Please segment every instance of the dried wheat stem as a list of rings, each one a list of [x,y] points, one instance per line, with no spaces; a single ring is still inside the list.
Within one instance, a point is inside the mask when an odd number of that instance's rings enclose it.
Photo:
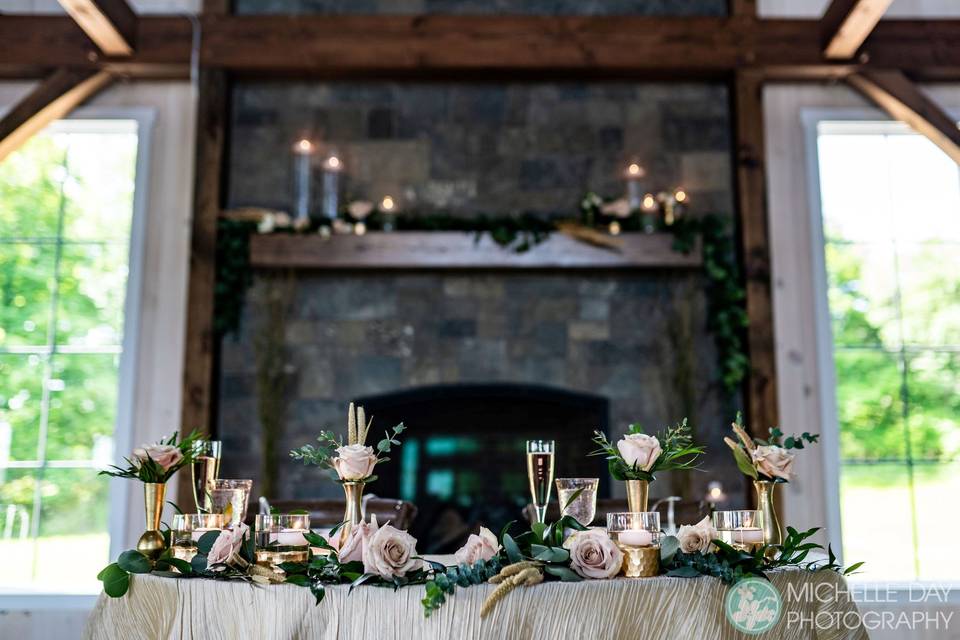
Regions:
[[[506,578],[488,597],[483,604],[480,613],[481,618],[486,616],[495,606],[498,602],[502,599],[511,591],[519,586],[529,586],[537,584],[543,581],[543,575],[539,567],[536,563],[516,563],[514,566],[518,564],[530,564],[534,565],[523,568],[520,572]]]
[[[496,584],[500,583],[511,576],[518,574],[524,570],[530,568],[538,568],[542,565],[535,561],[520,561],[522,562],[513,563],[502,568],[498,575],[491,577],[488,581],[489,583]]]
[[[752,452],[756,447],[756,446],[752,439],[744,430],[741,426],[734,422],[732,425],[733,430],[743,443],[748,452]]]
[[[357,443],[363,445],[366,443],[366,426],[365,411],[362,406],[358,406],[356,412]]]
[[[354,404],[351,402],[348,409],[348,444],[352,445],[357,443],[357,427]]]

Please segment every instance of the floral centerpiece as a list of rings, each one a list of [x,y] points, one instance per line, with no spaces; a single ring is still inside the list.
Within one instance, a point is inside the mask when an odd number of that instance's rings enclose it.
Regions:
[[[305,445],[290,452],[291,457],[308,465],[314,465],[331,470],[335,481],[343,485],[346,497],[345,524],[341,530],[340,545],[345,543],[353,528],[361,522],[361,502],[363,490],[366,484],[378,479],[374,472],[376,465],[390,460],[386,455],[391,452],[392,447],[401,445],[398,436],[406,429],[402,422],[386,432],[375,448],[365,445],[373,420],[372,416],[368,422],[364,408],[350,403],[348,410],[347,445],[331,431],[321,431],[317,439],[317,445]]]
[[[742,417],[739,413],[731,426],[738,440],[728,437],[724,438],[725,443],[731,448],[737,465],[741,472],[753,479],[757,500],[757,507],[763,514],[763,524],[764,540],[769,544],[779,544],[783,539],[783,534],[777,517],[773,493],[776,484],[789,482],[793,476],[794,451],[804,449],[805,443],[812,444],[818,441],[819,435],[805,432],[798,436],[784,436],[781,430],[775,427],[769,429],[769,438],[765,440],[752,438],[746,431],[742,422]]]
[[[608,469],[614,479],[626,482],[629,508],[631,512],[644,512],[648,510],[648,484],[655,479],[655,472],[693,469],[697,460],[705,451],[704,447],[693,444],[690,428],[686,419],[674,426],[666,428],[657,436],[645,434],[639,424],[630,424],[627,433],[614,446],[601,431],[596,431],[593,441],[600,447],[589,455],[605,456],[608,461]]]
[[[124,459],[126,467],[112,465],[107,469],[100,471],[99,475],[139,480],[143,483],[147,529],[139,539],[137,549],[150,557],[155,557],[164,549],[164,540],[159,531],[161,514],[163,508],[166,482],[182,467],[193,462],[195,444],[200,438],[196,430],[181,440],[176,433],[154,444],[146,444],[134,449],[130,457]]]

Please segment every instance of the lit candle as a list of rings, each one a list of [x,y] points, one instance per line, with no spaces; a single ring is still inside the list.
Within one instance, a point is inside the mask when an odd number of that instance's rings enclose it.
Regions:
[[[621,224],[617,221],[613,221],[609,223],[608,228],[610,234],[615,236],[620,234],[621,230]]]
[[[324,160],[322,167],[323,171],[323,186],[322,212],[325,217],[332,219],[337,218],[338,212],[338,203],[339,175],[343,169],[341,160],[336,155],[332,154]]]
[[[382,230],[386,232],[390,232],[394,230],[394,222],[396,211],[396,202],[390,195],[386,195],[380,203],[379,208],[383,216]]]
[[[734,540],[740,544],[759,544],[763,543],[763,533],[761,529],[757,528],[738,528],[734,530]]]
[[[304,535],[307,531],[303,529],[285,528],[277,533],[271,533],[270,538],[271,544],[276,544],[286,546],[305,546],[308,544]]]
[[[618,541],[627,546],[651,546],[653,539],[652,533],[646,530],[632,529],[620,531],[618,534]]]
[[[295,167],[295,189],[296,193],[295,224],[302,225],[309,221],[310,187],[310,169],[311,161],[315,148],[311,141],[307,139],[301,139],[294,145]]]
[[[652,233],[655,229],[656,217],[659,211],[659,203],[653,194],[648,193],[643,196],[640,207],[643,229],[645,233]]]
[[[625,175],[627,186],[627,201],[631,212],[641,207],[642,191],[640,181],[645,175],[644,169],[636,162],[632,162],[627,168]]]

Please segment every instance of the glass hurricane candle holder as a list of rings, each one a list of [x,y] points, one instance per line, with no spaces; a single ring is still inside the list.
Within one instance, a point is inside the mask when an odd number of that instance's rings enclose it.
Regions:
[[[557,478],[555,482],[562,516],[571,516],[584,526],[589,526],[595,518],[596,512],[597,491],[599,478]],[[571,502],[571,497],[576,496]]]
[[[762,512],[757,510],[731,510],[727,511],[715,511],[712,515],[712,523],[718,534],[718,539],[738,550],[751,553],[761,546],[764,541]]]
[[[307,562],[309,554],[309,544],[304,535],[310,530],[310,519],[308,515],[302,514],[261,514],[256,517],[256,562],[264,566],[275,567],[284,562]]]
[[[219,479],[214,482],[214,487],[211,493],[211,512],[223,514],[226,528],[231,528],[245,521],[249,496],[252,486],[252,480],[246,479]]]
[[[201,513],[199,514],[175,514],[172,519],[171,530],[171,549],[173,557],[190,562],[197,553],[197,544],[203,535],[210,532],[220,532],[224,527],[224,519],[222,514]]]
[[[658,512],[623,512],[607,514],[607,532],[624,554],[621,573],[627,577],[651,577],[659,574],[660,539],[660,521]]]

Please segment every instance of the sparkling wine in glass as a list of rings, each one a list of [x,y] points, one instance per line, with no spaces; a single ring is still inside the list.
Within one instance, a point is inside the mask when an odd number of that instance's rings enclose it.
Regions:
[[[192,466],[192,480],[195,502],[199,513],[210,513],[213,509],[211,497],[216,485],[216,481],[219,476],[219,467],[221,456],[221,441],[198,441],[194,446],[194,462]]]
[[[536,511],[537,521],[541,523],[545,521],[546,512],[550,497],[551,490],[554,478],[554,458],[555,444],[553,440],[529,440],[527,444],[527,469],[532,501]]]

